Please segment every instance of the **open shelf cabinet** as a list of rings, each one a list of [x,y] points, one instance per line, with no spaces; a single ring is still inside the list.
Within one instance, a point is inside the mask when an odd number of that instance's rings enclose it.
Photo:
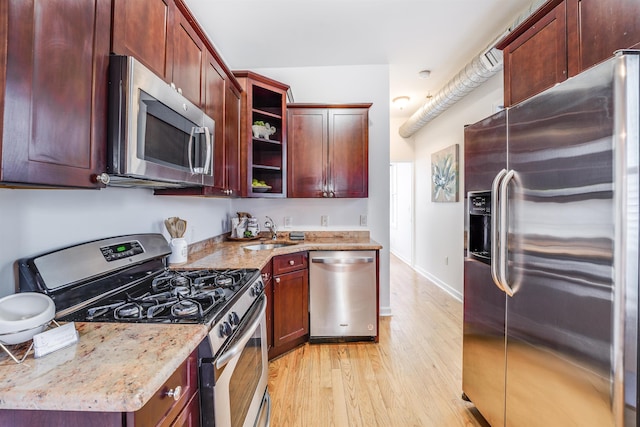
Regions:
[[[286,164],[286,96],[289,86],[250,71],[237,71],[233,73],[243,88],[241,112],[241,139],[242,143],[241,154],[241,192],[243,197],[286,197]],[[266,134],[255,135],[253,127],[258,122],[263,122],[265,127],[272,129]],[[254,180],[265,183],[267,187],[253,187]]]

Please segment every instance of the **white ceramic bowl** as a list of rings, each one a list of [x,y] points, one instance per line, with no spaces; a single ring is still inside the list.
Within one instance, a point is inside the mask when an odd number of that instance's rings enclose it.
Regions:
[[[30,340],[36,334],[42,332],[55,316],[55,305],[52,299],[45,294],[34,292],[26,292],[13,294],[0,299],[0,341],[4,344],[18,344]]]

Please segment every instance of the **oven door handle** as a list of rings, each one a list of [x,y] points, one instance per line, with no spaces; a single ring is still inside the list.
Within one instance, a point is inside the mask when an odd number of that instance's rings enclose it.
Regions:
[[[216,369],[221,369],[235,357],[240,354],[249,340],[253,335],[255,331],[260,325],[264,317],[266,311],[267,301],[265,296],[262,296],[258,309],[254,311],[249,319],[247,320],[248,326],[244,329],[243,334],[232,343],[229,348],[216,359],[215,363]]]

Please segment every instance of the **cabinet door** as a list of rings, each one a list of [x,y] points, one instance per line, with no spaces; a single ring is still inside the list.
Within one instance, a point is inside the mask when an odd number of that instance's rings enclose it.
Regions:
[[[314,109],[300,108],[288,108],[288,160],[287,171],[288,187],[287,198],[298,198],[323,197],[323,193],[327,193],[326,168],[328,161],[328,121],[327,110],[323,108]]]
[[[205,100],[205,113],[215,120],[214,141],[214,171],[213,182],[205,184],[211,187],[208,191],[222,195],[226,185],[225,172],[225,132],[224,119],[225,107],[224,103],[225,97],[225,83],[224,74],[215,60],[213,56],[209,54],[206,61],[204,86]]]
[[[285,345],[289,342],[308,334],[309,327],[308,308],[308,270],[306,269],[289,273],[274,277],[273,319],[274,347]]]
[[[171,423],[171,427],[200,427],[200,405],[199,394],[197,391],[193,395],[190,400],[182,411],[175,420]]]
[[[98,187],[91,177],[104,171],[107,103],[107,83],[111,6],[110,0],[77,1],[67,0],[10,0],[8,6],[6,41],[7,56],[2,139],[2,181],[42,185],[85,187]]]
[[[240,173],[240,109],[241,93],[227,80],[225,87],[225,99],[224,142],[225,146],[224,167],[226,179],[226,195],[240,197],[241,178]]]
[[[133,56],[166,81],[172,82],[171,67],[173,55],[170,30],[174,25],[172,21],[175,14],[175,5],[173,0],[113,0],[112,51],[117,54]]]
[[[586,69],[612,56],[615,50],[640,47],[640,2],[636,0],[568,0],[567,9],[567,18],[569,49],[569,75],[573,76]]]
[[[330,197],[349,197],[353,198],[368,197],[368,109],[330,109],[328,113],[329,117],[329,162],[328,169]]]
[[[198,36],[189,22],[176,8],[175,19],[175,24],[173,28],[173,38],[172,81],[175,85],[178,91],[195,104],[199,106],[203,106],[201,88],[201,83],[204,79],[205,60],[206,54],[204,43]]]
[[[567,78],[567,48],[566,25],[566,4],[562,2],[506,47],[503,52],[504,64],[504,71],[505,105],[510,106],[544,90]]]

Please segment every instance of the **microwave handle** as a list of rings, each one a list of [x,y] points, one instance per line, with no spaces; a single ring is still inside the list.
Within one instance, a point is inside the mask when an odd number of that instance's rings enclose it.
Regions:
[[[212,155],[212,141],[211,134],[208,127],[204,127],[205,138],[207,146],[206,153],[206,158],[203,171],[203,174],[208,174],[210,170],[211,161]]]
[[[191,174],[194,174],[193,161],[192,163],[193,153],[193,149],[194,135],[196,128],[192,127],[189,140],[188,147],[188,151],[189,167]]]

